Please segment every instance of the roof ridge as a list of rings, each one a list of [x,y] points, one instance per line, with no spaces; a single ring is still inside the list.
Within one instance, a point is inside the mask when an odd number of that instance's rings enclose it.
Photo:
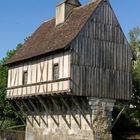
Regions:
[[[42,23],[46,23],[50,21],[55,19],[55,17],[51,17],[53,18],[48,19]]]

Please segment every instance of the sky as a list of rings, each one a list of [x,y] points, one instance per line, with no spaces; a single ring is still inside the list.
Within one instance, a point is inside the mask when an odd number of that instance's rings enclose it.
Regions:
[[[15,48],[17,44],[22,43],[23,43],[25,38],[29,36],[44,22],[54,17],[55,15],[55,8],[58,3],[62,2],[62,0],[0,0],[0,58],[1,60],[5,56],[7,51]],[[140,15],[139,17],[140,11],[140,0],[110,0],[111,5],[114,10],[117,17],[125,34],[129,41],[129,31],[135,27],[139,26],[140,28]],[[88,3],[91,0],[80,0],[81,3],[84,4]]]

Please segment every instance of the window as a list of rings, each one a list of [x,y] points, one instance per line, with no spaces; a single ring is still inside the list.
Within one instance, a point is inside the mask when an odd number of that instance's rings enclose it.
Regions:
[[[53,80],[55,80],[59,79],[59,65],[58,64],[54,64],[53,67]]]
[[[24,71],[23,74],[23,85],[27,85],[27,81],[28,75],[27,71]]]

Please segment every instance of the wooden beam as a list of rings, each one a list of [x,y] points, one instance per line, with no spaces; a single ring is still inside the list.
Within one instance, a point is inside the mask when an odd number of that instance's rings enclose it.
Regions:
[[[33,115],[31,115],[38,125],[40,126],[40,122],[36,119],[35,114],[34,116],[31,110],[30,110],[28,106],[25,102],[26,101],[21,100],[21,101],[27,110],[27,111],[31,113]]]
[[[34,109],[37,115],[38,113],[39,115],[39,116],[46,126],[48,127],[48,125],[44,119],[39,113],[39,112],[31,100],[28,98],[28,100],[31,105]]]
[[[20,115],[18,115],[17,110],[15,108],[13,104],[11,104],[11,106],[16,114],[20,119],[23,122],[24,125],[26,125],[26,122],[22,118]],[[21,110],[21,108],[18,107],[20,111],[23,113]],[[14,101],[15,102],[15,101]],[[16,103],[15,104],[16,104]]]
[[[60,99],[62,101],[68,110],[70,114],[71,114],[73,118],[76,122],[80,129],[81,129],[81,122],[80,124],[71,110],[69,106],[66,102],[64,98],[63,97],[62,95]]]
[[[59,122],[57,122],[57,121],[54,117],[51,111],[49,110],[44,102],[40,96],[36,96],[36,97],[43,106],[45,110],[47,113],[47,115],[50,115],[53,120],[58,127],[59,127]]]
[[[51,94],[52,95],[57,96],[55,95],[59,95],[63,93],[65,95],[66,94],[70,94],[68,95],[72,94],[67,90],[62,90],[60,91],[50,91],[46,93],[43,92],[30,94],[26,94],[22,95],[24,94],[18,95],[8,96],[6,97],[8,100],[17,99],[17,100],[22,99],[34,97],[36,97],[37,94],[38,96],[41,95],[46,95],[46,96]],[[13,89],[12,91],[14,91]]]
[[[20,110],[26,117],[27,121],[31,124],[32,127],[33,125],[33,124],[28,117],[26,113],[22,110],[20,105],[19,105],[17,101],[13,100],[16,105]]]
[[[61,115],[63,119],[69,128],[71,128],[71,122],[68,122],[65,115],[61,114],[63,115]],[[55,107],[55,109],[56,107],[58,111],[61,112],[61,110],[59,109],[57,104],[54,99],[50,96],[50,98],[53,103]]]
[[[68,78],[62,78],[60,79],[47,81],[34,83],[32,84],[23,85],[10,87],[6,89],[9,90],[14,89],[27,87],[40,85],[53,83],[58,82],[66,81],[70,80],[70,77],[66,77]]]
[[[127,109],[128,106],[129,108],[130,102],[129,102],[125,104],[120,112],[116,118],[113,124],[112,123],[111,131],[119,119],[125,109]]]
[[[78,108],[83,117],[91,129],[93,130],[93,126],[92,125],[88,120],[86,117],[86,116],[80,106],[77,100],[73,97],[71,98],[73,102]]]

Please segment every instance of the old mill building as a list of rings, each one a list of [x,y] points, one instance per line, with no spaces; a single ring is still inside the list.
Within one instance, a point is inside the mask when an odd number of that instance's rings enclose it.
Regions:
[[[89,3],[82,6],[78,0],[65,0],[56,7],[56,17],[43,23],[26,42],[23,46],[6,64],[9,68],[8,75],[7,98],[13,102],[17,109],[23,110],[26,115],[26,140],[112,140],[111,130],[112,110],[116,100],[130,100],[132,91],[131,71],[133,55],[128,42],[124,34],[108,0],[93,0]]]

